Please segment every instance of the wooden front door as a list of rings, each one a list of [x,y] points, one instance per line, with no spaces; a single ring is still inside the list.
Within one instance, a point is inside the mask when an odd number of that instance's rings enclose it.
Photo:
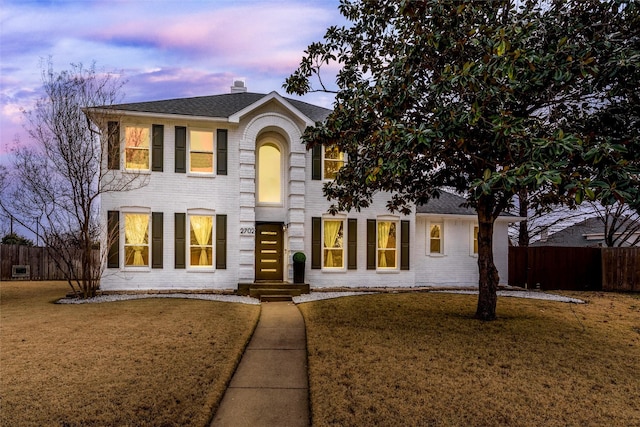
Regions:
[[[256,267],[255,280],[274,280],[279,281],[283,280],[283,235],[282,224],[266,223],[266,224],[256,224]]]

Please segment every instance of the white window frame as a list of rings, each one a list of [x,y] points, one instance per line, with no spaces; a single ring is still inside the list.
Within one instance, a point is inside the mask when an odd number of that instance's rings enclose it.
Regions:
[[[376,259],[376,271],[381,272],[400,272],[399,260],[400,262],[400,232],[401,234],[400,225],[400,218],[396,216],[378,216],[376,219]],[[380,222],[390,222],[395,224],[395,234],[396,232],[395,241],[395,267],[379,267],[379,252],[382,250],[389,250],[392,248],[386,248],[382,249],[378,246],[379,242],[379,238],[378,234]]]
[[[186,247],[186,265],[187,271],[196,272],[208,272],[215,271],[216,247],[216,219],[215,210],[211,209],[206,209],[199,208],[195,209],[188,209],[186,217],[186,228],[187,226],[186,234],[187,238]],[[192,248],[191,239],[191,216],[198,216],[211,217],[212,222],[211,239],[212,244],[211,247],[211,265],[199,266],[201,265],[191,265],[191,252]]]
[[[478,252],[474,250],[474,244],[477,244],[477,235],[475,236],[474,237],[475,229],[478,229],[479,225],[477,223],[473,223],[471,224],[470,225],[470,231],[469,235],[470,237],[470,249],[469,253],[471,257],[478,257]]]
[[[326,150],[327,146],[323,145],[322,146],[322,179],[325,181],[331,181],[335,179],[336,178],[330,177],[325,177],[325,170],[326,170],[325,166],[326,162],[338,162],[341,160],[332,159],[328,159],[324,156],[326,156]],[[347,157],[345,152],[341,151],[339,152],[342,153],[342,162],[343,166],[345,165],[347,161]]]
[[[285,153],[283,145],[276,139],[272,137],[266,137],[260,141],[256,148],[256,163],[255,161],[256,176],[255,197],[257,206],[280,207],[284,206],[285,174]],[[279,173],[280,177],[280,202],[261,202],[260,199],[259,187],[260,183],[259,181],[260,177],[260,149],[266,145],[271,145],[276,147],[280,153],[280,169]]]
[[[133,123],[128,123],[123,126],[122,132],[124,132],[124,136],[122,139],[124,142],[123,159],[122,159],[124,171],[140,173],[151,173],[152,157],[152,129],[151,125],[147,124]],[[127,128],[137,128],[146,129],[148,133],[148,146],[146,149],[148,152],[148,164],[146,169],[128,168],[127,165]],[[131,149],[138,150],[142,150],[142,148],[131,147]]]
[[[130,206],[132,207],[122,207],[120,210],[122,217],[121,225],[119,231],[120,239],[119,250],[120,254],[119,264],[122,270],[130,272],[146,272],[151,271],[152,255],[152,249],[151,245],[152,241],[152,217],[150,208],[144,207]],[[142,214],[148,216],[148,228],[147,232],[148,240],[147,244],[148,248],[148,264],[142,266],[126,265],[126,218],[127,214]]]
[[[445,248],[445,224],[444,220],[431,220],[427,222],[426,233],[426,255],[434,257],[441,257],[446,255]],[[440,225],[440,252],[431,252],[431,228],[435,225]]]
[[[187,171],[188,175],[192,176],[207,177],[211,177],[216,175],[216,165],[217,161],[216,154],[217,154],[216,149],[217,144],[216,137],[216,133],[215,129],[204,128],[196,127],[187,127]],[[191,160],[191,155],[193,152],[198,153],[210,153],[207,151],[193,151],[191,141],[191,132],[206,132],[211,133],[212,137],[212,149],[211,153],[212,157],[212,172],[204,172],[192,171]]]
[[[347,241],[348,237],[347,232],[347,224],[346,222],[347,216],[343,214],[333,215],[322,215],[321,230],[321,270],[328,272],[346,272],[347,256]],[[338,221],[342,223],[342,267],[326,267],[325,264],[325,226],[325,221]]]

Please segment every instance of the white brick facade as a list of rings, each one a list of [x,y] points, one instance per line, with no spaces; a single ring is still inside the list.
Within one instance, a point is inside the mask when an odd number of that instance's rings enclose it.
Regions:
[[[134,190],[104,194],[101,201],[101,219],[107,225],[108,212],[116,212],[119,216],[118,267],[105,268],[101,284],[102,290],[235,290],[239,283],[253,282],[256,277],[256,245],[255,228],[257,223],[273,223],[282,225],[284,237],[283,252],[283,281],[293,281],[292,254],[302,250],[307,256],[305,281],[313,287],[366,287],[439,285],[452,286],[477,286],[477,259],[471,252],[474,217],[438,218],[414,214],[407,216],[389,214],[384,195],[378,195],[372,207],[358,213],[346,213],[340,216],[346,226],[348,220],[357,220],[356,264],[342,269],[311,268],[313,218],[326,218],[330,204],[322,194],[323,181],[311,178],[312,155],[300,141],[305,128],[314,122],[280,95],[273,93],[228,116],[207,117],[122,110],[119,122],[122,130],[128,124],[148,126],[164,125],[162,172],[146,172],[141,176],[148,184]],[[176,268],[176,214],[187,214],[191,212],[208,212],[215,216],[226,216],[226,267],[201,269],[186,267]],[[190,173],[176,173],[176,126],[209,130],[215,134],[218,129],[227,130],[227,175],[200,176]],[[124,248],[123,215],[127,212],[157,212],[163,215],[161,267],[124,267]],[[396,269],[372,269],[367,250],[367,221],[377,219],[396,222],[409,229],[408,269],[400,269],[400,245]],[[270,137],[279,144],[282,156],[282,202],[279,206],[263,205],[257,202],[257,148],[264,137]],[[507,223],[498,221],[495,226],[494,255],[502,283],[507,280]],[[427,255],[427,228],[432,219],[444,223],[444,254],[437,256]],[[120,170],[112,171],[115,175],[124,173],[124,147],[121,141]],[[346,258],[347,250],[345,233],[344,254]]]

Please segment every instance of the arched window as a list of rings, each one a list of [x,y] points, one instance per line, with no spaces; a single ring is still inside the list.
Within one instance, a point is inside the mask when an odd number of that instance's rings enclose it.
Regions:
[[[282,157],[280,148],[276,145],[272,143],[263,143],[258,150],[258,183],[257,187],[258,193],[258,203],[273,204],[282,204]]]

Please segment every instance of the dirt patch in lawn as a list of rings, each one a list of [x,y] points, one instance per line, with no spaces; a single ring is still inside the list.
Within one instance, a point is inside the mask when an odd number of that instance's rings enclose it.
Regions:
[[[149,299],[96,304],[68,305],[52,304],[67,293],[67,284],[59,282],[1,282],[0,287],[1,310],[0,325],[1,341],[0,362],[2,373],[0,379],[1,399],[0,424],[13,426],[54,425],[117,425],[121,426],[158,425],[205,425],[216,408],[259,316],[260,306],[182,299]]]
[[[485,323],[472,319],[478,296],[442,294],[415,293],[360,296],[300,304],[307,327],[311,403],[314,426],[341,425],[544,426],[640,425],[640,332],[640,300],[638,296],[597,293],[563,293],[569,296],[586,299],[587,305],[500,297],[498,304],[499,320]]]

